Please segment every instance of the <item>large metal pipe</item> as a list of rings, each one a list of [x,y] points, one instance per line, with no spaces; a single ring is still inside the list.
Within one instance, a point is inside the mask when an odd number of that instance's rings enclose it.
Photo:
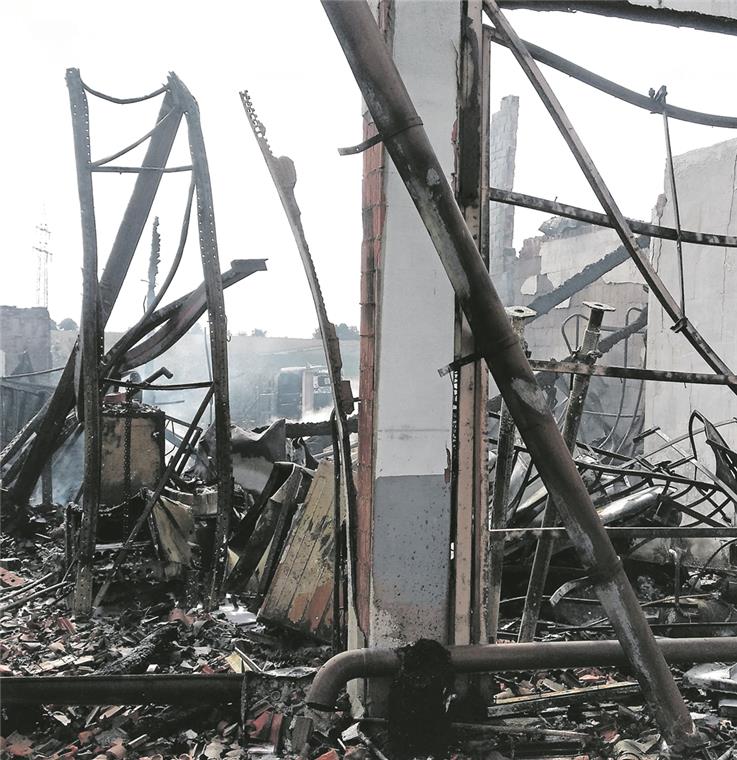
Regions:
[[[321,0],[384,143],[428,231],[471,328],[479,353],[486,361],[532,457],[577,550],[585,572],[592,578],[597,592],[669,746],[679,750],[698,741],[691,717],[655,640],[620,561],[604,529],[522,349],[510,325],[504,309],[413,104],[366,2],[344,2],[340,0]]]
[[[129,704],[167,704],[171,705],[234,702],[240,699],[244,677],[261,678],[258,674],[140,674],[105,676],[16,676],[0,678],[0,689],[4,706],[49,704],[60,705]],[[608,666],[626,665],[627,661],[618,641],[606,641],[461,646],[450,648],[451,665],[458,673],[530,670],[546,667]],[[394,649],[358,649],[333,656],[317,673],[308,694],[307,704],[316,709],[332,711],[340,692],[347,682],[355,678],[390,676],[398,672],[400,661]],[[690,639],[659,639],[658,643],[667,661],[673,663],[695,663],[715,661],[734,661],[737,657],[737,636]]]
[[[629,660],[617,640],[589,641],[462,646],[449,648],[451,665],[456,673],[473,673],[592,666],[626,666]],[[392,676],[400,670],[400,660],[396,651],[391,649],[359,649],[337,654],[320,668],[307,695],[307,705],[318,710],[333,710],[340,693],[348,681],[358,678]],[[737,658],[737,637],[715,637],[691,639],[658,639],[657,644],[665,660],[670,663],[693,663],[719,661],[731,661]]]

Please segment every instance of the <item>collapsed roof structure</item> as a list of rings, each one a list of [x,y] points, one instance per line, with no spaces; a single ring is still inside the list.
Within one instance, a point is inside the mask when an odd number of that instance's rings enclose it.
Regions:
[[[688,246],[724,251],[725,274],[737,243],[729,229],[685,229],[668,120],[735,128],[737,118],[696,112],[667,103],[665,88],[641,96],[520,38],[502,9],[580,10],[735,34],[737,13],[718,16],[640,2],[526,3],[480,0],[422,8],[381,0],[374,15],[366,2],[322,2],[366,103],[365,141],[340,153],[364,156],[361,361],[356,452],[351,447],[353,391],[342,377],[339,343],[325,306],[295,197],[296,170],[290,158],[275,157],[248,92],[241,93],[244,110],[282,202],[313,296],[330,379],[332,418],[314,431],[331,437],[332,473],[311,452],[299,423],[280,421],[265,431],[239,431],[230,420],[223,288],[265,268],[263,260],[237,261],[220,274],[211,188],[196,101],[175,74],[146,99],[164,95],[157,125],[135,143],[100,161],[91,159],[87,94],[126,103],[88,88],[74,69],[68,71],[84,244],[84,295],[80,339],[52,395],[3,452],[4,484],[21,525],[34,489],[55,450],[77,430],[85,436],[82,504],[68,511],[64,594],[74,573],[73,610],[81,620],[101,605],[146,525],[159,554],[188,567],[187,605],[216,611],[227,593],[246,595],[260,619],[332,643],[333,655],[316,674],[304,707],[332,712],[344,687],[368,719],[346,739],[383,758],[365,727],[389,714],[389,746],[399,755],[447,752],[451,722],[447,693],[481,701],[495,691],[489,673],[619,666],[634,677],[610,686],[640,695],[659,733],[646,750],[618,734],[602,750],[600,733],[590,747],[606,756],[643,757],[649,750],[673,757],[726,757],[727,727],[708,735],[695,721],[671,665],[737,661],[737,635],[679,641],[679,631],[736,633],[730,604],[719,620],[682,611],[701,597],[725,606],[733,594],[734,568],[725,550],[737,540],[737,453],[722,434],[735,415],[715,422],[691,403],[677,439],[655,425],[645,429],[644,382],[717,388],[723,406],[735,409],[734,341],[712,345],[694,313],[699,283],[689,283]],[[662,115],[666,142],[669,225],[626,219],[538,64],[548,65],[633,106]],[[542,101],[602,207],[601,213],[513,191],[513,150],[493,151],[515,118],[513,100],[503,104],[494,129],[490,106],[491,52],[495,44],[509,49]],[[142,318],[105,354],[102,333],[133,256],[163,174],[183,171],[192,175],[179,249],[168,277]],[[165,368],[140,382],[125,375],[161,355],[208,310],[213,379],[202,383],[155,385]],[[98,273],[92,177],[97,170],[139,175],[102,277]],[[106,492],[106,425],[122,438],[123,478],[115,485],[134,525],[115,538],[113,563],[95,580],[100,508],[115,506]],[[164,417],[132,399],[135,393],[162,387],[206,390],[198,411],[164,463]],[[628,342],[646,329],[649,349],[654,319],[699,358],[701,370],[628,365]],[[204,284],[181,300],[159,307],[183,253],[192,206],[196,205]],[[14,675],[2,684],[16,704],[76,704],[74,674],[40,682]],[[602,336],[610,311],[606,276],[626,264],[648,287],[646,300],[630,305],[622,325]],[[524,337],[591,286],[601,289],[562,323],[568,353],[557,360],[530,358],[530,347],[551,348],[542,326],[536,342]],[[555,269],[542,260],[545,246],[573,252],[594,227],[606,230],[604,257]],[[510,251],[514,205],[557,215],[519,256]],[[129,690],[123,699],[162,700],[162,677],[112,685],[106,673],[90,673],[94,704],[109,699],[110,688]],[[133,421],[160,444],[151,473],[131,467]],[[620,397],[596,396],[600,415],[615,419],[599,429],[584,420],[594,378],[613,379],[622,385]],[[231,702],[246,679],[236,675],[181,686]],[[536,702],[510,704],[498,688],[485,716],[499,718],[549,706],[537,685]],[[188,129],[191,165],[168,167],[167,159],[182,118]],[[642,600],[643,561],[650,569],[658,585],[674,573],[672,597]],[[588,604],[580,624],[552,624],[541,613]],[[148,149],[140,168],[110,164],[148,139]],[[215,426],[201,437],[200,420],[212,398]],[[581,631],[614,634],[614,639],[559,640]],[[189,533],[183,543],[167,538],[167,519]],[[624,349],[623,366],[600,364],[602,356]],[[250,480],[256,459],[269,463],[262,481]],[[210,524],[205,540],[192,541],[196,521]],[[651,621],[646,606],[656,601],[665,618]],[[560,703],[580,698],[550,684]],[[310,740],[302,735],[291,743],[296,756]],[[483,725],[492,734],[513,727],[499,722]],[[698,670],[691,684],[718,681]],[[408,693],[423,706],[424,717],[406,702]],[[706,541],[707,553],[691,548],[690,540]],[[716,691],[732,692],[730,673]],[[566,337],[569,320],[575,321],[576,339]],[[204,565],[191,561],[193,543]]]

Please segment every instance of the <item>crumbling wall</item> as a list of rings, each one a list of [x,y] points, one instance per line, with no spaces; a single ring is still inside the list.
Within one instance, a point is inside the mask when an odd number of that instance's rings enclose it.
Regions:
[[[519,96],[509,95],[501,99],[499,110],[492,115],[489,139],[489,186],[504,190],[512,190],[514,181],[519,105]],[[489,261],[491,277],[503,302],[511,306],[514,292],[513,283],[512,265],[515,261],[515,252],[513,243],[515,206],[492,201],[489,205]]]
[[[21,362],[24,352],[28,352],[33,371],[51,368],[51,344],[50,335],[51,323],[48,311],[45,307],[20,308],[3,304],[0,308],[0,349],[5,355],[5,374],[12,374]]]
[[[615,231],[567,219],[554,218],[541,225],[544,235],[526,240],[511,272],[514,303],[535,307],[535,299],[550,293],[589,265],[594,265],[621,245]],[[597,281],[585,287],[527,325],[525,335],[532,359],[562,359],[570,353],[567,337],[571,348],[578,347],[589,315],[583,301],[604,302],[616,308],[616,312],[606,314],[602,330],[602,336],[636,319],[640,310],[647,305],[647,294],[635,265],[629,259],[602,275]],[[640,392],[640,383],[611,378],[592,377],[582,427],[582,437],[592,442],[607,435],[618,415],[620,420],[611,439],[614,443],[628,430]],[[639,334],[611,349],[602,363],[614,365],[644,366],[644,340]]]

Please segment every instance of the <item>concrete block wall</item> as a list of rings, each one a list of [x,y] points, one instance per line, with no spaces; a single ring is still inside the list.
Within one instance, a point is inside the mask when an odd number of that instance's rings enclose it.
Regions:
[[[684,279],[687,316],[733,370],[737,372],[737,250],[708,246],[684,245]],[[733,235],[737,234],[737,138],[675,157],[674,162],[682,228]],[[673,436],[681,434],[691,412],[696,408],[715,421],[737,414],[737,397],[724,387],[691,385],[663,384],[647,395],[646,416],[648,426],[657,424]],[[648,335],[648,365],[653,368],[703,372],[711,371],[684,338],[671,330],[671,322],[651,293]],[[651,252],[653,264],[673,294],[678,298],[678,269],[675,243],[670,241],[653,241]],[[668,190],[662,210],[661,225],[673,226],[673,205]],[[737,427],[731,427],[723,434],[733,447],[737,447]]]
[[[708,246],[684,245],[684,274],[686,315],[735,373],[737,366],[737,250]],[[675,157],[674,163],[681,222],[683,229],[737,235],[737,138]],[[646,395],[645,428],[659,426],[668,437],[674,438],[686,433],[689,416],[696,409],[716,423],[737,416],[737,397],[727,387],[663,383],[651,384]],[[647,347],[649,368],[703,372],[712,372],[684,338],[671,330],[672,322],[660,307],[654,295],[650,293]],[[675,242],[654,240],[651,247],[653,265],[677,299],[680,290]],[[684,561],[704,559],[714,551],[714,539],[693,539],[684,544],[687,554]],[[674,226],[673,205],[669,190],[659,204],[661,225]],[[737,449],[737,424],[719,428],[730,447]],[[698,450],[701,461],[714,471],[714,457],[701,440]],[[662,445],[662,440],[652,436],[646,439],[646,452]],[[668,449],[660,456],[676,460],[679,454]],[[715,561],[722,563],[728,560],[727,552],[721,552]],[[691,447],[687,440],[680,448],[685,452]]]

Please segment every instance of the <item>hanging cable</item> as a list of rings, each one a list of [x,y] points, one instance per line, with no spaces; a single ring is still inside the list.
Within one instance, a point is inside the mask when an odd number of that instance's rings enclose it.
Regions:
[[[676,326],[686,317],[684,275],[681,226],[674,168],[667,111],[666,106],[667,87],[663,85],[656,91],[652,88],[649,93],[653,101],[662,106],[662,116],[663,120],[669,180],[674,213],[674,223],[677,233],[676,242],[679,271],[679,278],[681,309],[681,319],[677,321]]]

